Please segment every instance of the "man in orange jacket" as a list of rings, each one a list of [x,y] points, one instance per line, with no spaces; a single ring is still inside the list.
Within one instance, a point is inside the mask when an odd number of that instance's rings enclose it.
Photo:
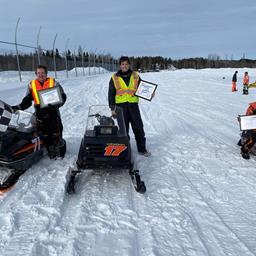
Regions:
[[[248,72],[246,72],[244,73],[243,82],[243,93],[244,95],[248,95],[248,89],[249,81],[249,77]]]
[[[235,71],[235,72],[232,78],[232,92],[237,91],[236,85],[237,79],[237,75],[238,71]]]
[[[12,107],[13,111],[20,110],[24,110],[29,108],[34,101],[35,114],[37,119],[37,127],[39,131],[41,131],[44,136],[43,140],[45,144],[49,154],[49,158],[64,157],[66,149],[66,145],[65,141],[62,137],[63,126],[61,120],[59,109],[66,101],[66,95],[63,89],[59,83],[53,78],[47,76],[47,66],[39,65],[36,70],[36,74],[37,78],[33,80],[29,83],[26,95],[20,104]],[[51,88],[53,87],[59,87],[60,93],[63,100],[61,104],[57,105],[49,105],[45,108],[41,108],[40,104],[40,100],[38,94],[39,91]]]

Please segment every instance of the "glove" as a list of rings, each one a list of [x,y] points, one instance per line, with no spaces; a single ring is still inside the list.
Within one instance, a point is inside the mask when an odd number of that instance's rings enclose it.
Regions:
[[[20,110],[20,107],[16,105],[17,106],[11,106],[11,107],[13,111],[13,113],[14,113],[19,110]]]
[[[55,105],[49,104],[48,105],[49,110],[57,110],[59,107],[59,105]]]
[[[117,113],[115,111],[111,111],[112,115],[112,117],[116,119],[117,117]]]

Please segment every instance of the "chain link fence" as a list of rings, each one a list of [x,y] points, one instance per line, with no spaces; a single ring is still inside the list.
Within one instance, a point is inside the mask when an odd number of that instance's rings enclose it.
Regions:
[[[38,65],[46,65],[49,71],[54,71],[55,77],[56,79],[59,71],[65,72],[66,78],[73,76],[80,76],[101,74],[110,71],[112,72],[118,69],[117,60],[113,58],[110,54],[98,54],[91,52],[85,52],[80,46],[77,53],[66,50],[62,53],[55,47],[51,50],[33,46],[4,41],[0,41],[0,71],[17,71],[17,76],[19,76],[19,80],[22,81],[22,71],[34,71]]]

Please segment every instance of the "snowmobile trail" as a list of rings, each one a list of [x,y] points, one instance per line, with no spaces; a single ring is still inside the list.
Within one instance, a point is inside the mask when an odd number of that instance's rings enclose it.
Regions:
[[[184,178],[186,179],[191,189],[189,190],[192,191],[192,190],[203,200],[199,200],[197,201],[201,201],[203,208],[200,213],[200,215],[207,215],[209,218],[212,214],[213,219],[214,217],[215,223],[214,223],[219,229],[221,228],[222,230],[215,230],[215,226],[208,229],[210,230],[214,230],[211,232],[215,233],[215,237],[216,241],[217,244],[221,242],[224,244],[223,241],[218,239],[218,237],[221,233],[225,233],[229,240],[234,238],[234,244],[235,242],[237,248],[232,248],[234,249],[233,253],[235,253],[237,249],[243,250],[242,254],[245,255],[253,255],[253,251],[250,247],[239,235],[223,218],[215,209],[215,207],[212,207],[209,200],[197,189],[193,183],[182,169],[179,169],[179,174],[183,176],[182,177],[183,182],[184,182]],[[194,226],[197,227],[198,231],[196,232],[201,232],[202,234],[200,236],[204,233],[200,230],[201,226],[201,219],[199,223],[198,221]],[[196,221],[197,216],[194,214],[189,216],[192,218],[192,221]],[[224,249],[224,254],[222,255],[226,255],[227,252]],[[220,251],[224,248],[220,247],[218,251]],[[203,211],[204,211],[208,212],[204,214]],[[213,250],[213,248],[209,251],[209,252]],[[216,246],[214,246],[215,248],[216,250]]]
[[[2,255],[12,255],[16,248],[17,244],[19,244],[19,253],[25,255],[30,255],[38,239],[36,235],[46,229],[51,222],[54,216],[58,213],[56,209],[63,196],[64,190],[63,184],[60,182],[56,183],[56,179],[61,180],[62,172],[63,170],[65,174],[65,166],[67,165],[67,161],[62,161],[58,160],[50,165],[50,168],[38,168],[39,175],[36,177],[36,172],[33,174],[28,171],[20,180],[16,185],[16,186],[5,199],[1,205],[4,209],[6,213],[11,212],[13,224],[16,228],[16,232],[12,234],[11,238],[0,251]],[[22,236],[31,237],[29,240],[21,240]],[[51,187],[50,191],[44,189],[47,187]],[[10,199],[16,197],[16,201]],[[30,171],[34,171],[34,166]]]
[[[77,185],[77,193],[73,195],[66,195],[65,190],[67,171],[75,164],[81,140],[85,130],[89,105],[107,105],[108,84],[111,74],[106,74],[88,77],[65,79],[61,81],[68,98],[61,111],[64,128],[64,137],[67,142],[67,153],[64,159],[54,161],[44,158],[21,176],[16,186],[0,199],[0,255],[57,256],[83,255],[100,256],[104,255],[147,256],[188,256],[227,256],[256,255],[256,232],[255,219],[256,183],[255,156],[248,161],[241,158],[236,144],[239,138],[239,127],[235,117],[244,112],[249,102],[255,101],[254,89],[246,96],[231,93],[229,81],[224,81],[222,77],[232,76],[234,69],[206,69],[204,70],[181,70],[164,72],[139,74],[143,79],[159,84],[155,96],[151,102],[140,100],[140,108],[146,134],[148,150],[153,154],[148,158],[137,155],[134,137],[131,130],[131,145],[136,164],[147,187],[147,192],[143,195],[135,193],[128,171],[88,171],[81,175]],[[11,104],[18,103],[7,84],[2,83],[5,89],[0,89],[5,101]],[[18,91],[20,100],[26,89],[26,83]],[[13,83],[11,73],[8,81],[5,73],[5,81]],[[238,74],[244,73],[242,68]],[[248,72],[256,73],[254,69]]]
[[[87,248],[87,255],[95,255],[100,246],[102,253],[112,250],[112,248],[107,248],[109,242],[118,240],[122,243],[123,232],[127,235],[125,240],[130,237],[130,243],[129,248],[116,248],[113,255],[139,255],[138,253],[134,254],[134,245],[139,243],[136,238],[138,228],[135,222],[133,224],[129,221],[137,215],[134,206],[133,198],[129,194],[134,192],[130,184],[130,179],[128,173],[124,171],[120,173],[113,173],[101,171],[102,172],[88,172],[79,182],[77,194],[71,195],[67,195],[59,209],[60,215],[55,220],[46,232],[54,235],[51,240],[42,241],[43,246],[46,248],[58,241],[55,245],[55,250],[50,252],[59,255],[82,255],[83,248]],[[122,202],[124,209],[118,207],[118,202]]]

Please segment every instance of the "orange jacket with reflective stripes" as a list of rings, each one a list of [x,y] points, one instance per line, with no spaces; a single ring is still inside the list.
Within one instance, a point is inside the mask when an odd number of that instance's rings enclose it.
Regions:
[[[128,102],[131,103],[137,103],[139,102],[139,98],[135,95],[135,93],[137,90],[139,81],[139,77],[137,72],[133,71],[130,78],[129,85],[127,86],[123,79],[115,74],[112,75],[112,77],[116,91],[115,102],[116,104]]]
[[[249,75],[244,75],[243,81],[243,85],[249,85]]]
[[[40,103],[39,94],[38,96],[38,91],[44,90],[47,89],[54,87],[55,83],[55,82],[54,78],[50,78],[49,76],[42,86],[38,79],[36,79],[31,81],[29,86],[31,91],[34,102],[34,105],[39,105]]]
[[[256,102],[251,102],[253,103],[249,103],[249,107],[247,108],[246,115],[253,115],[255,110],[256,110]]]

